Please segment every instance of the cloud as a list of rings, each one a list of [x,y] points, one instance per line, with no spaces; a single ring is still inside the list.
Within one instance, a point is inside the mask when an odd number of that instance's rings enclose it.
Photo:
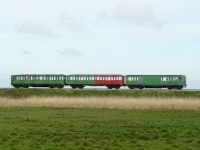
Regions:
[[[127,3],[119,3],[115,8],[115,9],[110,16],[105,13],[102,13],[98,14],[99,16],[104,18],[107,19],[113,19],[121,21],[132,22],[132,21],[136,23],[136,24],[140,26],[144,26],[158,28],[158,29],[162,28],[162,22],[156,18],[156,17],[153,11],[153,5],[151,4],[147,4],[142,7],[140,5]]]
[[[31,52],[27,51],[23,51],[22,54],[24,55],[28,55],[33,54]]]
[[[25,33],[32,34],[36,35],[49,36],[49,37],[57,35],[49,28],[50,27],[45,26],[38,22],[39,23],[35,23],[28,21],[27,21],[23,23],[17,23],[16,27],[15,28],[18,33]]]
[[[74,18],[65,13],[63,13],[61,17],[61,24],[63,25],[71,31],[71,32],[78,33],[84,32],[88,30],[84,24],[79,21],[78,21]]]
[[[60,52],[60,55],[63,56],[63,55],[67,56],[71,55],[72,56],[82,56],[81,52],[78,51],[74,49],[66,48],[65,50]]]

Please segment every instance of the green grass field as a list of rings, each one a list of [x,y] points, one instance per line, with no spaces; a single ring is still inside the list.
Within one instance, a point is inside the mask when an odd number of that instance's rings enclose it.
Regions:
[[[200,110],[145,110],[123,109],[113,109],[67,108],[37,107],[39,108],[15,107],[6,108],[0,107],[0,149],[20,150],[25,149],[35,150],[42,149],[42,150],[69,149],[74,150],[78,149],[82,150],[86,149],[90,150],[101,149],[125,150],[129,149],[168,150],[175,149],[180,150],[192,150],[199,149],[200,145]]]
[[[200,91],[154,90],[76,90],[54,89],[0,89],[0,149],[5,150],[36,150],[62,150],[94,150],[98,149],[107,150],[125,150],[130,149],[147,150],[198,150],[200,146]]]

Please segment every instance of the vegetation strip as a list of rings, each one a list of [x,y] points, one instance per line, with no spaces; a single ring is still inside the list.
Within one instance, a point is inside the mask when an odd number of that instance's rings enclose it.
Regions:
[[[31,97],[33,98],[20,99],[4,98],[0,98],[0,107],[55,107],[76,108],[98,108],[119,109],[178,109],[187,110],[185,109],[196,110],[200,110],[200,99],[192,99],[170,98],[122,98],[118,97],[102,98],[98,98],[94,97],[86,98],[70,97],[72,98],[66,97],[42,97],[44,98],[38,97]]]
[[[186,91],[170,90],[172,91],[164,90],[78,90],[58,89],[0,89],[0,97],[9,98],[25,98],[37,96],[42,97],[128,97],[139,98],[143,97],[158,98],[200,98],[200,91]]]

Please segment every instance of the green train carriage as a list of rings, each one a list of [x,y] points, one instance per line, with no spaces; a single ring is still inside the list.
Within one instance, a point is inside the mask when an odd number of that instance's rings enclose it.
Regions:
[[[125,82],[126,86],[127,86],[131,89],[137,88],[141,89],[146,88],[164,88],[173,89],[177,89],[181,90],[182,88],[187,86],[186,83],[186,76],[184,75],[126,75],[125,78]]]
[[[25,88],[32,87],[42,87],[59,88],[63,88],[66,83],[66,75],[60,74],[25,74],[21,75],[12,75],[11,78],[11,85],[15,87],[15,88],[19,88],[21,87]]]

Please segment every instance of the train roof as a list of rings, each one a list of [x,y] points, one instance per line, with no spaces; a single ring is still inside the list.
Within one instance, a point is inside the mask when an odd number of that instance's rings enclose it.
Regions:
[[[127,76],[186,76],[184,75],[174,75],[176,74],[172,75],[164,75],[166,74],[160,75],[149,75],[135,74],[130,74],[128,75],[124,75]]]
[[[71,74],[69,75],[66,76],[123,76],[125,75],[117,74]]]
[[[63,74],[18,74],[16,75],[11,75],[14,76],[67,76]]]

